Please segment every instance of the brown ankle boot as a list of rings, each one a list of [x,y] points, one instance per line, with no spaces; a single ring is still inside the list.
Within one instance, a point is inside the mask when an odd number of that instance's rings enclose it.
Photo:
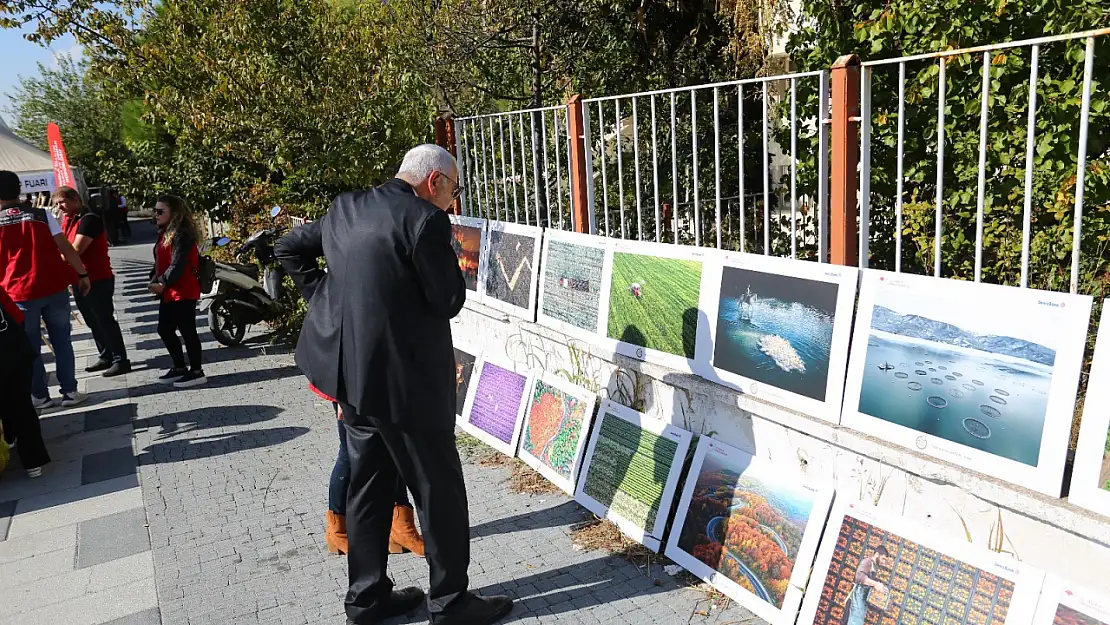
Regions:
[[[326,515],[327,522],[326,541],[329,552],[342,555],[348,553],[348,540],[346,527],[345,516],[328,511]]]
[[[395,505],[389,544],[389,552],[393,554],[403,553],[408,550],[418,556],[424,557],[425,553],[423,539],[415,527],[413,508],[399,505]]]

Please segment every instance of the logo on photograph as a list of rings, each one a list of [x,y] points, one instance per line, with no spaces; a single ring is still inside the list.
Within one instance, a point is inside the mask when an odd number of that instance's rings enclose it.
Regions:
[[[757,395],[760,389],[760,387],[758,383],[753,382],[750,387],[749,392],[749,394],[754,395],[752,396]]]
[[[1039,305],[1047,306],[1057,308],[1064,308],[1065,306],[1064,302],[1057,303],[1048,301],[1038,300]]]
[[[919,450],[925,450],[928,444],[928,442],[925,436],[918,436],[915,441],[916,445]]]

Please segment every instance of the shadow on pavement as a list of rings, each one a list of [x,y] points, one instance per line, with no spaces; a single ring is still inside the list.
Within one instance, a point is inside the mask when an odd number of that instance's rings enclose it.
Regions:
[[[206,430],[253,426],[273,419],[283,412],[283,408],[265,405],[234,405],[201,408],[137,419],[134,423],[136,429],[149,429],[154,443],[141,450],[139,457],[140,464],[170,463],[229,454],[282,444],[305,434],[310,430],[302,427],[281,427],[265,429],[253,428],[240,431],[205,433]]]
[[[292,365],[253,371],[244,371],[226,374],[207,375],[207,384],[199,388],[225,388],[240,385],[282,379],[302,375],[299,369]],[[132,387],[129,390],[131,398],[143,397],[165,392],[186,392],[190,389],[176,389],[172,385],[155,382],[151,382],[140,386]]]
[[[524,531],[571,525],[582,521],[590,515],[584,508],[572,501],[568,501],[551,508],[535,510],[502,519],[491,520],[471,528],[471,538],[473,539]]]

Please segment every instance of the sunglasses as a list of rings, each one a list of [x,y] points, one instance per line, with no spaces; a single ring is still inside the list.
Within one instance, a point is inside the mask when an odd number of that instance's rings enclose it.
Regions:
[[[157,208],[152,211],[154,215],[159,216],[160,216],[168,212],[168,209],[157,209]]]

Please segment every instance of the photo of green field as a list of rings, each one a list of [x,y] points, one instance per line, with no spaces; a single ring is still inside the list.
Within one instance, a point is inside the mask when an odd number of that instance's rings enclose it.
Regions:
[[[694,357],[702,263],[697,261],[664,258],[618,252],[614,254],[610,296],[607,335],[623,342],[688,358]]]

